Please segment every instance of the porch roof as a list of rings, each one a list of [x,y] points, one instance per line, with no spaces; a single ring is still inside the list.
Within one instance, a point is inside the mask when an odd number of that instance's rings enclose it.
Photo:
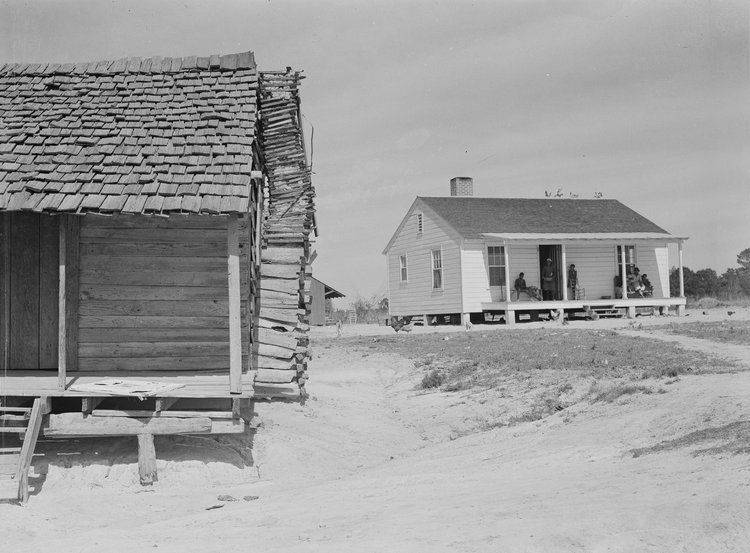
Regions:
[[[248,211],[257,109],[258,74],[252,52],[220,56],[173,58],[134,58],[88,63],[50,64],[0,64],[0,211],[31,211],[168,214],[173,213],[226,214]]]
[[[662,239],[671,237],[668,232],[617,200],[601,199],[562,199],[447,197],[419,197],[418,199],[431,209],[459,233],[464,238],[476,237],[488,233],[522,235],[580,235],[593,236],[601,234],[622,236],[632,234],[660,235]]]
[[[642,232],[644,233],[608,233],[602,232],[600,233],[483,233],[482,237],[489,239],[505,241],[561,242],[566,241],[587,241],[591,240],[600,241],[620,242],[627,241],[656,241],[679,242],[687,240],[687,237],[679,237],[668,234]]]

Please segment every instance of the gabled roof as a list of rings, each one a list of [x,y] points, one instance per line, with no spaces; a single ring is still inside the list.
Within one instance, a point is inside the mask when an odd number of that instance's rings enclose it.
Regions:
[[[204,57],[131,59],[75,64],[20,64],[0,65],[0,210],[20,210],[78,212],[114,212],[165,214],[182,212],[223,214],[248,211],[255,128],[258,77],[252,52],[240,54]]]
[[[618,201],[612,200],[487,198],[471,197],[417,197],[382,253],[387,253],[412,213],[422,210],[441,219],[447,228],[453,232],[456,240],[464,238],[486,238],[502,240],[615,240],[619,239],[638,240],[654,240],[658,239],[681,240],[686,239],[676,237]]]
[[[610,234],[657,233],[669,236],[668,232],[616,200],[594,199],[589,200],[573,199],[525,199],[458,197],[419,197],[420,200],[465,238],[476,237],[486,233],[534,234],[606,233]]]
[[[345,294],[338,291],[318,279],[312,276],[311,279],[316,281],[323,286],[324,290],[324,297],[327,299],[332,299],[345,297]]]

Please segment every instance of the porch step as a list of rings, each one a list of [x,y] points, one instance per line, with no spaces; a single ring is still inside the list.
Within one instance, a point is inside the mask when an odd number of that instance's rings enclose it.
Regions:
[[[599,306],[591,308],[589,310],[597,314],[599,318],[621,318],[625,316],[625,312],[621,309],[610,306]]]
[[[11,499],[17,499],[22,503],[27,502],[29,494],[28,474],[42,421],[43,402],[42,398],[35,398],[32,408],[18,408],[2,407],[0,418],[0,433],[12,433],[19,434],[23,442],[21,447],[6,447],[0,448],[0,498]]]

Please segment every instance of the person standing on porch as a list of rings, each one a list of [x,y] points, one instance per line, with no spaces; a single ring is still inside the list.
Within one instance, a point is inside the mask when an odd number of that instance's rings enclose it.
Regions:
[[[542,292],[544,301],[554,300],[555,292],[555,271],[550,258],[547,258],[543,267],[541,276],[542,278]]]
[[[574,264],[570,264],[568,272],[568,285],[571,291],[569,299],[576,299],[576,291],[578,284],[577,271]]]

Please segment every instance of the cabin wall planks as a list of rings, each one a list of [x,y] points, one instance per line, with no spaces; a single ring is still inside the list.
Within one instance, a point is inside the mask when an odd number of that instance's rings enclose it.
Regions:
[[[203,370],[230,369],[229,297],[227,282],[227,217],[174,215],[168,218],[117,215],[110,217],[87,216],[81,221],[80,240],[79,340],[78,348],[79,368],[83,370]],[[250,246],[248,228],[253,222],[246,217],[240,219],[238,229],[241,263],[240,280],[243,291],[250,288],[246,260]],[[248,368],[249,332],[248,298],[243,296],[240,307],[242,338],[241,358],[244,368]]]

